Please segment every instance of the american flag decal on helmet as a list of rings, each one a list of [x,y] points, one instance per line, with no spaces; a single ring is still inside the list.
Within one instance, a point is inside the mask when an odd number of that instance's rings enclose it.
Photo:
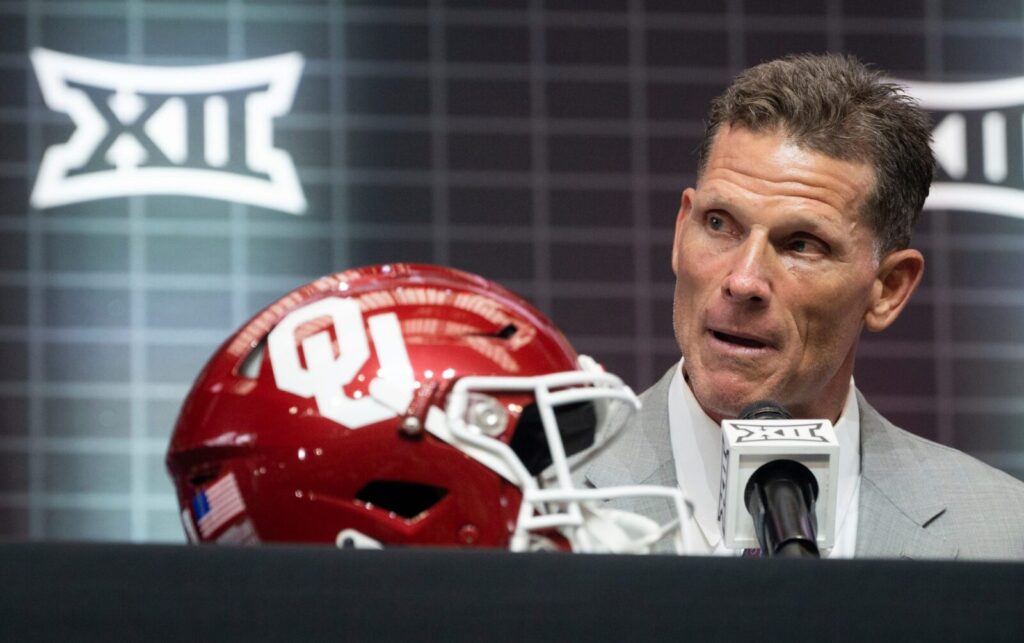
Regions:
[[[203,538],[207,538],[246,509],[233,473],[228,473],[195,496],[192,501],[192,508],[199,531]]]

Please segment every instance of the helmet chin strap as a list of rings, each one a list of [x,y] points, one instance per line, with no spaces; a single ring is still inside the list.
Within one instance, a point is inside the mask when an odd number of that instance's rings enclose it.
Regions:
[[[669,547],[665,550],[682,554],[686,547],[686,535],[682,527],[682,520],[693,512],[678,488],[646,485],[633,485],[598,489],[533,489],[524,492],[522,513],[513,539],[512,551],[526,551],[529,535],[543,529],[559,528],[569,539],[575,553],[651,553],[660,542],[667,539]],[[663,524],[638,514],[601,505],[606,501],[634,497],[659,498],[670,504],[674,517]],[[531,514],[532,508],[553,508],[552,512]],[[571,507],[575,511],[559,510]]]
[[[593,553],[632,554],[649,554],[652,548],[674,525],[670,524],[664,529],[655,521],[644,516],[616,509],[599,507],[592,503],[582,503],[583,524],[577,531],[577,538],[586,542],[587,550]]]

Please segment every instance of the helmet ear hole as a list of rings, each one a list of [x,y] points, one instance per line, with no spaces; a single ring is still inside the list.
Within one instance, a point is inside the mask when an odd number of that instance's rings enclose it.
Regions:
[[[431,485],[412,482],[388,480],[375,480],[370,482],[357,492],[356,499],[375,507],[394,513],[406,519],[411,519],[423,513],[441,501],[448,493],[446,489]]]

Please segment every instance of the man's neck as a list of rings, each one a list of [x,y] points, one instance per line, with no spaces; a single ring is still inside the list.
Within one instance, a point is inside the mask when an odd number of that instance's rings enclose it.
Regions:
[[[824,418],[836,424],[842,413],[849,390],[850,375],[844,381],[848,383],[843,390],[834,392],[827,389],[822,393],[823,397],[831,399],[823,403],[810,405],[795,404],[791,406],[775,401],[780,404],[796,419],[817,419]],[[703,412],[716,424],[721,425],[723,420],[739,418],[742,411],[747,405],[760,400],[746,400],[741,407],[723,414],[709,409],[698,397],[691,384],[684,362],[683,371],[684,386],[687,386]]]

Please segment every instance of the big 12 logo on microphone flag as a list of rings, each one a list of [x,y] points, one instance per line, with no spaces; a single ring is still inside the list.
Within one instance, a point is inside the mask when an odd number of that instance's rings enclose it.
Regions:
[[[820,493],[815,506],[818,548],[831,548],[835,543],[839,446],[833,425],[829,420],[757,419],[723,420],[722,425],[723,453],[720,484],[719,519],[725,544],[732,549],[759,547],[754,526],[747,509],[747,487],[751,478],[760,467],[775,460],[792,460],[805,466],[815,478]]]
[[[259,59],[220,64],[188,66],[144,66],[100,61],[38,48],[31,51],[31,59],[46,105],[52,110],[68,114],[76,128],[67,142],[50,146],[44,154],[31,198],[32,207],[45,208],[96,199],[134,195],[170,194],[214,198],[300,214],[306,210],[306,202],[292,158],[286,151],[273,147],[273,120],[290,111],[304,63],[301,54],[295,52]]]

